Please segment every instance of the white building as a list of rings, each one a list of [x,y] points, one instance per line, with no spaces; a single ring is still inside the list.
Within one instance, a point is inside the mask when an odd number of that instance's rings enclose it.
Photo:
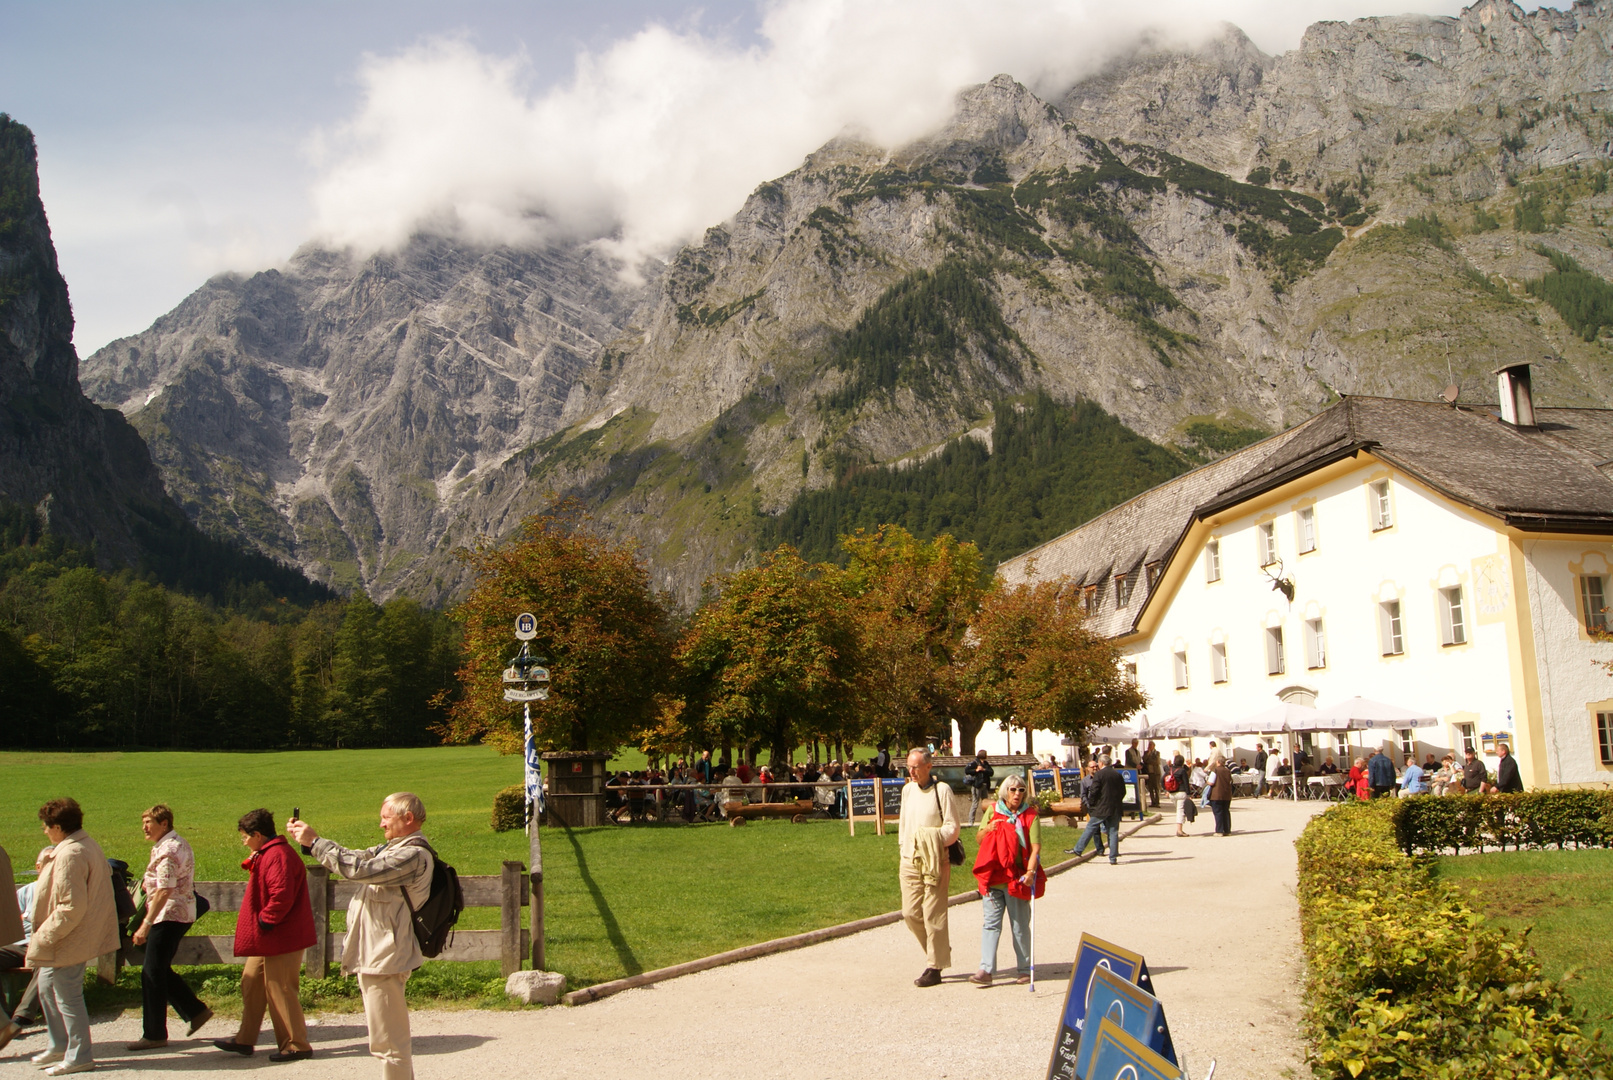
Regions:
[[[1392,743],[1423,753],[1473,745],[1494,764],[1497,739],[1511,742],[1527,787],[1613,781],[1613,677],[1595,662],[1613,659],[1613,645],[1594,636],[1608,626],[1607,602],[1613,573],[1613,410],[1532,409],[1526,365],[1500,372],[1504,409],[1351,397],[1283,433],[1157,487],[999,568],[1006,581],[1064,576],[1100,630],[1117,641],[1150,700],[1148,717],[1160,721],[1186,709],[1234,722],[1270,708],[1280,699],[1324,706],[1357,695],[1437,715],[1442,727],[1397,733]],[[1316,755],[1354,756],[1363,736],[1356,732],[1348,746],[1318,741]]]

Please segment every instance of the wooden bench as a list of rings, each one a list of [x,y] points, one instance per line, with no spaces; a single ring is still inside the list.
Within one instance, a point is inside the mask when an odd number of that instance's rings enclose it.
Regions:
[[[750,818],[786,817],[797,823],[802,823],[815,811],[812,799],[802,799],[779,803],[743,803],[732,801],[722,804],[732,828],[743,824]]]
[[[499,876],[461,876],[459,880],[467,907],[499,907],[501,914],[499,930],[458,930],[437,959],[456,961],[499,960],[505,976],[521,969],[523,957],[529,955],[530,931],[521,927],[521,911],[530,899],[530,879],[520,862],[505,861]],[[345,933],[330,930],[330,912],[344,909],[361,885],[332,876],[324,866],[312,865],[307,867],[317,942],[305,952],[304,966],[311,977],[326,977],[332,965],[341,959]],[[206,936],[185,936],[174,957],[175,965],[244,964],[246,960],[233,954],[234,935]],[[196,893],[206,897],[214,912],[239,912],[247,882],[195,882]]]

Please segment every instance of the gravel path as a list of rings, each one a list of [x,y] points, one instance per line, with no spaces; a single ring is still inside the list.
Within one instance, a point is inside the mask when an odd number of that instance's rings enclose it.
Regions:
[[[1257,1080],[1305,1075],[1297,1032],[1300,969],[1293,842],[1314,805],[1241,800],[1233,805],[1234,836],[1210,837],[1208,813],[1200,816],[1194,837],[1177,839],[1170,821],[1146,828],[1122,844],[1120,866],[1099,859],[1053,879],[1037,908],[1038,992],[1006,983],[983,991],[963,981],[978,961],[979,904],[950,909],[955,966],[940,988],[915,989],[923,955],[900,924],[805,949],[700,973],[579,1007],[516,1012],[426,1011],[413,1016],[417,1076],[424,1080],[482,1080],[528,1074],[551,1080],[596,1080],[636,1072],[667,1080],[782,1071],[791,1078],[984,1077],[1039,1080],[1045,1073],[1071,960],[1083,930],[1145,954],[1192,1080],[1201,1080],[1212,1057],[1218,1059],[1217,1080]],[[205,1041],[175,1041],[165,1053],[129,1056],[121,1043],[138,1036],[137,1014],[94,1025],[101,1072],[155,1074],[268,1069],[301,1077],[377,1077],[380,1067],[367,1055],[362,1015],[317,1017],[310,1031],[317,1055],[312,1063],[272,1067],[263,1048],[250,1060],[217,1053]],[[22,1056],[43,1048],[42,1034],[16,1040],[0,1054],[0,1079],[37,1075]],[[232,1034],[228,1021],[215,1021],[202,1033],[214,1038]],[[1012,969],[1012,949],[1005,932],[999,964]],[[1069,845],[1074,830],[1049,831]]]

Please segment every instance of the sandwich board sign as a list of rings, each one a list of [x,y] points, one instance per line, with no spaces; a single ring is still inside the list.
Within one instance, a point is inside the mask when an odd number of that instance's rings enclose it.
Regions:
[[[1098,970],[1106,970],[1123,982],[1136,985],[1152,996],[1154,988],[1144,959],[1141,955],[1083,932],[1071,972],[1047,1080],[1074,1080],[1076,1058]]]
[[[900,778],[867,778],[847,780],[848,827],[855,836],[855,822],[859,820],[875,820],[878,834],[882,836],[887,821],[894,821],[899,818],[901,805],[901,793],[906,781]]]
[[[1095,970],[1087,1007],[1087,1017],[1076,1055],[1075,1074],[1077,1080],[1090,1080],[1098,1040],[1085,1034],[1095,1030],[1101,1020],[1109,1020],[1172,1064],[1177,1062],[1161,1003],[1155,997],[1134,984],[1123,981],[1106,968],[1099,967]]]
[[[1094,1017],[1096,1024],[1089,1036],[1093,1046],[1087,1071],[1081,1080],[1182,1080],[1183,1074],[1180,1068],[1125,1031],[1114,1020],[1107,1017]]]

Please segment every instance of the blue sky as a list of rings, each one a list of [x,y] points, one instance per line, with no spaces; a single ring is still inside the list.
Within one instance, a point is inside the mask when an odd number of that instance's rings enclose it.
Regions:
[[[1387,12],[1364,0],[1158,0],[1130,6],[1091,0],[711,0],[698,4],[636,0],[426,3],[415,1],[140,3],[0,0],[0,109],[32,128],[39,144],[43,193],[75,308],[80,354],[147,326],[215,272],[277,266],[310,237],[369,249],[393,243],[421,218],[445,219],[472,241],[538,241],[555,232],[619,235],[624,259],[660,252],[726,216],[756,183],[794,167],[800,157],[849,124],[888,141],[911,137],[942,119],[954,89],[1005,70],[1034,87],[1079,75],[1148,21],[1177,25],[1221,16],[1239,24],[1268,52],[1293,47],[1308,21]],[[1429,13],[1455,14],[1457,2],[1420,4]]]

